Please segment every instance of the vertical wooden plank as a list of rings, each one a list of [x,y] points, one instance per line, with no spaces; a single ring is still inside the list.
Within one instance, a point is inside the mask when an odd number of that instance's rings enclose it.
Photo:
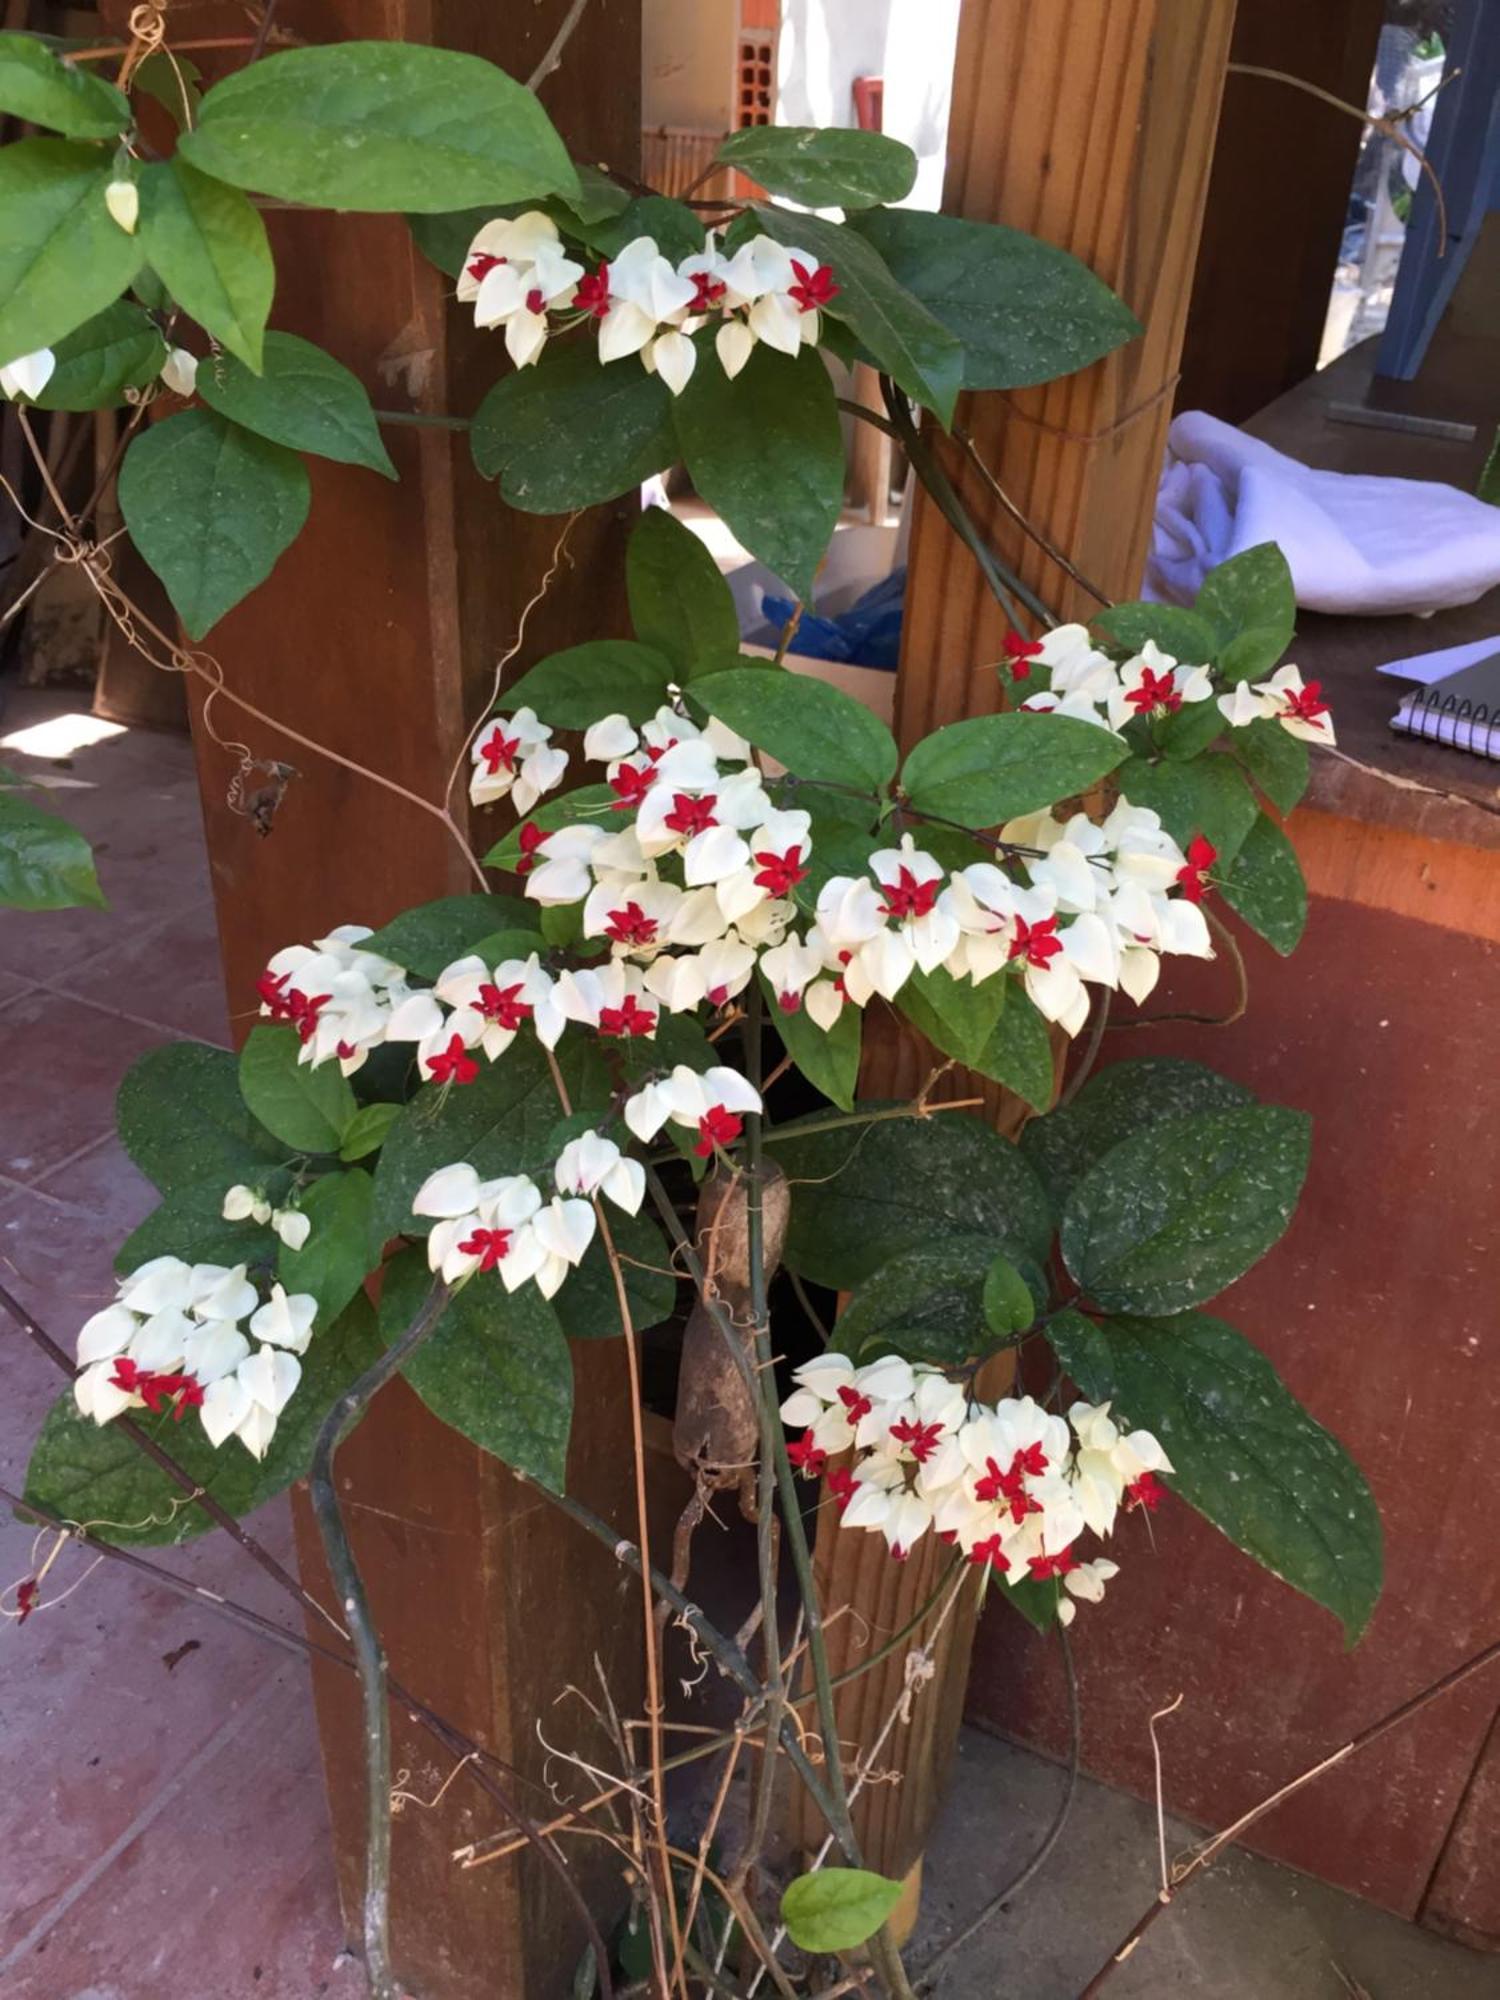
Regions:
[[[1025,514],[1114,596],[1132,594],[1144,559],[1196,251],[1235,0],[965,0],[958,39],[944,209],[1028,230],[1077,253],[1129,302],[1144,326],[1139,340],[1075,376],[1032,390],[960,398],[958,420]],[[895,730],[906,748],[938,725],[999,707],[1000,681],[982,663],[999,658],[1005,623],[970,556],[919,489],[915,508]],[[967,1594],[932,1654],[936,1673],[881,1761],[903,1770],[900,1786],[877,1787],[862,1800],[857,1819],[869,1866],[902,1876],[918,1861],[956,1742],[974,1630],[974,1598]],[[1088,617],[1093,603],[1020,533],[933,432],[970,509],[994,547],[1066,617]],[[827,1605],[864,1604],[872,1561],[888,1561],[876,1536],[840,1534],[832,1508],[822,1509],[816,1554]],[[862,1084],[868,1095],[912,1095],[934,1060],[921,1039],[871,1014]],[[903,1690],[909,1646],[852,1685],[845,1734],[883,1718]],[[933,1592],[948,1554],[928,1536],[902,1567],[888,1626],[897,1630]],[[1014,1097],[987,1086],[988,1111],[1000,1129],[1014,1133],[1027,1114]],[[834,1628],[835,1672],[858,1663],[863,1648],[856,1619]],[[987,1370],[981,1393],[1002,1394],[1011,1379],[1006,1356]]]
[[[428,801],[436,801],[556,547],[562,522],[511,514],[473,468],[463,433],[414,425],[385,430],[401,482],[313,459],[310,522],[268,582],[209,635],[226,684],[263,712],[260,720],[222,700],[193,700],[202,792],[233,1019],[239,1035],[249,1030],[254,978],[272,950],[350,920],[378,925],[408,905],[474,886],[459,851],[430,812],[288,738],[279,721]],[[438,1424],[402,1383],[386,1391],[339,1458],[339,1486],[395,1675],[519,1771],[514,1783],[524,1805],[547,1807],[536,1726],[570,1684],[591,1685],[597,1654],[626,1713],[639,1713],[639,1604],[620,1567],[502,1468]],[[357,372],[379,409],[468,414],[506,367],[501,347],[451,304],[452,284],[422,259],[400,217],[269,213],[279,272],[273,324],[320,342]],[[553,1876],[530,1856],[461,1872],[451,1850],[499,1830],[500,1812],[461,1774],[433,1809],[408,1804],[394,1824],[393,1944],[402,1984],[432,2000],[519,2000],[563,1991],[584,1940]],[[318,41],[377,36],[470,50],[525,78],[568,13],[567,0],[498,9],[476,0],[306,0],[282,8],[278,24]],[[640,0],[594,0],[539,94],[576,156],[634,171],[639,149]],[[623,628],[622,548],[635,503],[626,500],[576,521],[559,585],[533,615],[515,671],[556,647]],[[634,1536],[624,1349],[603,1341],[579,1348],[570,1486]],[[346,1926],[357,1937],[364,1820],[355,1692],[347,1675],[328,1667],[313,1673]],[[268,839],[233,807],[238,747],[297,767]],[[451,1776],[451,1765],[398,1713],[393,1756],[405,1790],[429,1802]],[[567,1855],[605,1918],[619,1872],[604,1843],[578,1841]],[[315,1528],[297,1497],[299,1551],[313,1587],[326,1590]],[[572,1703],[563,1730],[603,1762],[613,1753],[586,1740],[586,1714]]]

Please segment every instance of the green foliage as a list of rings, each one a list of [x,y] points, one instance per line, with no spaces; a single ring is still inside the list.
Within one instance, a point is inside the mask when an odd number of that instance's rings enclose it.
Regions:
[[[672,663],[652,646],[620,638],[589,641],[546,657],[503,690],[500,704],[507,713],[530,705],[543,721],[560,728],[583,730],[611,713],[623,713],[636,725],[649,719],[668,699],[668,685],[675,677]]]
[[[274,291],[275,270],[265,226],[258,211],[243,193],[200,171],[179,154],[166,162],[149,163],[141,169],[139,238],[146,259],[173,298],[219,342],[256,374],[261,370],[264,333]]]
[[[986,1237],[992,1253],[1017,1251],[1040,1263],[1047,1255],[1053,1227],[1044,1191],[1016,1149],[974,1116],[956,1113],[922,1118],[905,1116],[803,1133],[794,1121],[767,1134],[766,1145],[793,1184],[794,1196],[785,1253],[786,1265],[811,1281],[837,1289],[851,1288],[876,1271],[889,1256],[957,1235]],[[871,1113],[887,1107],[866,1103],[856,1108]]]
[[[828,683],[787,670],[732,668],[694,681],[691,696],[709,712],[807,782],[852,786],[872,794],[884,788],[895,772],[899,754],[890,732],[863,704]]]
[[[1158,1122],[1191,1114],[1237,1108],[1251,1102],[1251,1094],[1241,1085],[1199,1064],[1165,1056],[1113,1063],[1094,1074],[1070,1104],[1057,1107],[1046,1118],[1030,1121],[1021,1134],[1020,1147],[1060,1212],[1074,1186],[1111,1148]]]
[[[1184,850],[1194,834],[1204,834],[1216,849],[1215,880],[1229,869],[1258,816],[1254,797],[1237,763],[1226,754],[1214,753],[1179,762],[1135,758],[1117,773],[1121,791],[1132,804],[1157,811],[1168,833]]]
[[[120,90],[85,68],[64,61],[61,55],[31,36],[10,32],[0,33],[0,111],[75,139],[109,139],[124,131],[131,121],[130,103]]]
[[[740,633],[734,601],[712,555],[699,537],[662,507],[645,508],[627,546],[626,580],[631,620],[636,637],[669,660],[678,678],[690,678],[707,663],[719,663],[738,652]]]
[[[360,1107],[346,1127],[339,1150],[339,1158],[347,1163],[366,1158],[381,1147],[392,1125],[400,1115],[402,1106],[394,1102],[378,1101]]]
[[[594,822],[610,826],[609,815],[618,801],[606,783],[582,787],[567,793],[551,796],[539,802],[521,823],[510,829],[483,857],[484,866],[513,872],[522,857],[520,842],[520,825],[526,823],[546,832],[580,822]],[[536,913],[545,919],[546,910]]]
[[[246,1106],[267,1130],[295,1152],[336,1153],[358,1109],[352,1089],[335,1061],[314,1065],[299,1063],[300,1039],[294,1027],[263,1024],[253,1027],[239,1055],[239,1086]]]
[[[1230,681],[1266,679],[1287,649],[1293,635],[1296,605],[1291,575],[1285,557],[1275,544],[1264,542],[1208,571],[1195,602],[1195,611],[1213,625],[1216,635],[1216,652],[1222,672]]]
[[[676,1305],[677,1283],[671,1272],[671,1252],[659,1229],[648,1217],[623,1214],[610,1205],[607,1217],[611,1238],[621,1262],[632,1329],[639,1335],[671,1317]],[[602,1236],[598,1233],[578,1266],[571,1272],[552,1303],[562,1330],[569,1339],[613,1338],[623,1332],[618,1295]],[[554,1133],[553,1158],[566,1142]]]
[[[229,1052],[184,1040],[150,1050],[133,1064],[122,1081],[116,1102],[116,1118],[120,1139],[133,1162],[164,1195],[195,1187],[211,1190],[220,1201],[231,1184],[258,1185],[272,1167],[283,1164],[287,1151],[250,1112],[240,1092],[238,1061]]]
[[[956,979],[941,967],[929,974],[916,969],[901,988],[897,1001],[900,1010],[940,1051],[971,1067],[981,1061],[999,1022],[1011,982],[998,975],[976,985],[967,979]]]
[[[206,93],[197,129],[183,136],[180,149],[199,169],[233,185],[300,203],[357,211],[440,212],[487,202],[499,204],[550,194],[579,195],[579,183],[565,150],[535,95],[483,59],[453,50],[389,41],[350,41],[277,53],[231,75]]]
[[[258,1225],[249,1220],[229,1221],[222,1216],[223,1196],[232,1182],[178,1184],[117,1248],[113,1267],[124,1277],[158,1256],[171,1255],[192,1263],[246,1264],[254,1273],[267,1275],[274,1271],[280,1245],[268,1225]],[[260,1188],[269,1200],[280,1203],[290,1187],[290,1170],[259,1161],[248,1184]]]
[[[1149,1314],[1169,1313],[1199,1304],[1241,1276],[1282,1236],[1306,1176],[1311,1126],[1306,1114],[1274,1106],[1252,1106],[1163,1120],[1113,1146],[1074,1186],[1064,1209],[1059,1240],[1065,1264],[1086,1295],[1106,1311]]]
[[[316,1325],[320,1330],[337,1318],[362,1286],[370,1268],[369,1225],[374,1183],[366,1170],[355,1168],[320,1179],[302,1193],[297,1204],[310,1219],[311,1229],[305,1245],[298,1251],[282,1244],[278,1257],[279,1277],[288,1292],[312,1294],[318,1301]]]
[[[482,1178],[549,1170],[555,1156],[549,1148],[559,1115],[558,1099],[543,1050],[529,1034],[518,1037],[501,1062],[483,1066],[475,1082],[443,1092],[424,1086],[405,1107],[386,1138],[376,1170],[371,1243],[375,1250],[396,1235],[426,1235],[431,1222],[411,1215],[411,1201],[425,1179],[436,1169],[462,1160],[471,1163]],[[607,1094],[606,1076],[596,1044],[565,1038],[557,1056],[575,1108],[602,1106]]]
[[[630,199],[615,215],[587,230],[588,245],[606,258],[613,258],[626,244],[643,235],[653,237],[661,254],[676,264],[686,257],[704,250],[706,239],[705,225],[693,210],[680,201],[656,193]]]
[[[168,349],[158,328],[138,304],[121,298],[60,340],[54,348],[55,369],[36,402],[38,408],[79,412],[113,407],[121,402],[127,389],[142,389],[158,375]]]
[[[914,809],[978,828],[991,827],[1083,791],[1115,767],[1128,754],[1126,744],[1111,732],[1072,718],[1017,711],[956,722],[935,731],[913,747],[902,770],[902,790]]]
[[[368,394],[357,378],[337,360],[309,341],[279,331],[265,334],[262,373],[256,374],[232,356],[212,357],[200,364],[196,389],[202,400],[225,417],[273,443],[373,470],[393,480],[398,476],[382,441]]]
[[[911,191],[916,175],[916,157],[908,146],[878,133],[848,129],[823,129],[780,126],[752,126],[730,134],[720,146],[716,159],[743,172],[770,193],[811,207],[865,208],[901,200]]]
[[[1289,955],[1300,941],[1307,919],[1307,888],[1296,852],[1283,830],[1264,813],[1257,814],[1231,868],[1216,875],[1225,902],[1281,955]]]
[[[28,1466],[25,1497],[71,1520],[86,1522],[98,1538],[126,1546],[175,1545],[203,1533],[215,1525],[203,1511],[187,1501],[183,1490],[139,1450],[117,1423],[100,1426],[79,1415],[70,1389],[51,1408],[39,1434]],[[191,1411],[179,1425],[169,1414],[136,1413],[140,1425],[178,1461],[203,1491],[238,1518],[251,1513],[308,1472],[318,1431],[333,1402],[382,1352],[373,1311],[362,1297],[356,1298],[336,1323],[316,1335],[301,1360],[302,1380],[281,1415],[267,1456],[260,1462],[234,1437],[215,1450]]]
[[[814,577],[837,522],[844,495],[844,449],[832,382],[818,353],[806,350],[794,359],[761,344],[732,383],[709,351],[704,353],[686,389],[671,407],[677,445],[699,495],[720,513],[733,534],[804,602],[812,602]]]
[[[296,454],[256,436],[207,409],[193,408],[141,429],[129,444],[118,478],[120,508],[138,551],[162,581],[191,638],[199,639],[228,611],[269,575],[277,560],[301,530],[309,506],[307,471]]]
[[[0,355],[6,362],[57,342],[117,298],[131,282],[143,259],[139,239],[122,231],[105,208],[105,189],[113,175],[108,149],[68,140],[35,138],[0,148],[0,212],[6,219],[0,243]]]
[[[1051,1029],[1018,982],[1012,984],[999,1017],[983,1049],[970,1067],[1011,1089],[1038,1113],[1048,1113],[1056,1087],[1056,1066]]]
[[[509,505],[533,514],[561,513],[611,500],[634,490],[676,457],[671,395],[659,378],[629,359],[602,366],[591,343],[551,343],[536,364],[506,375],[483,399],[471,422],[470,447],[476,466],[485,477],[499,479],[501,495]]]
[[[1031,1326],[1045,1299],[1045,1280],[1037,1270],[1032,1283],[1004,1256],[996,1256],[985,1273],[982,1295],[983,1312],[991,1331],[1003,1339],[1022,1333]],[[1037,1280],[1043,1289],[1038,1291]]]
[[[985,1310],[986,1279],[996,1255],[993,1239],[979,1235],[953,1235],[939,1242],[907,1248],[885,1259],[856,1288],[834,1326],[832,1347],[862,1365],[890,1352],[946,1368],[960,1368],[998,1346]],[[1035,1312],[1028,1310],[1022,1324],[1029,1325]]]
[[[507,1465],[555,1491],[563,1491],[573,1398],[572,1364],[568,1346],[552,1306],[529,1283],[508,1294],[495,1274],[473,1276],[452,1298],[433,1333],[404,1366],[405,1379],[439,1419]],[[421,1250],[411,1250],[386,1267],[380,1307],[381,1335],[388,1346],[417,1314],[432,1284]]]
[[[1027,234],[1001,226],[911,210],[878,210],[850,217],[850,225],[878,252],[897,281],[961,343],[962,385],[970,390],[1015,388],[1049,380],[1076,371],[1135,337],[1141,329],[1133,314],[1088,268],[1068,253]]]
[[[1131,602],[1113,605],[1097,613],[1092,623],[1111,641],[1135,656],[1151,641],[1178,662],[1191,665],[1207,664],[1213,659],[1218,642],[1218,631],[1208,618],[1190,609],[1150,602]]]
[[[436,981],[449,964],[473,952],[476,946],[496,932],[511,929],[534,930],[536,908],[516,898],[495,894],[467,894],[440,898],[408,909],[363,941],[360,948],[379,954],[424,979]]]
[[[760,974],[760,983],[766,999],[768,1016],[789,1057],[806,1080],[842,1110],[852,1110],[857,1089],[862,1043],[863,1017],[861,1009],[846,1004],[831,1030],[819,1027],[801,1006],[791,1011],[782,1010],[768,982]]]
[[[781,1917],[794,1944],[808,1952],[833,1953],[851,1950],[865,1942],[881,1928],[902,1894],[902,1884],[863,1869],[830,1867],[797,1878],[789,1884],[781,1900]]]
[[[1051,1322],[1047,1338],[1086,1398],[1114,1401],[1119,1417],[1158,1436],[1173,1464],[1170,1486],[1257,1562],[1340,1618],[1351,1644],[1364,1632],[1383,1582],[1380,1514],[1365,1479],[1336,1439],[1319,1425],[1285,1387],[1270,1362],[1226,1322],[1199,1312],[1164,1318],[1117,1318],[1094,1323],[1068,1312]]]
[[[13,787],[8,774],[0,769],[0,905],[33,911],[80,907],[106,907],[89,843],[80,831],[64,819],[34,804]]]
[[[766,233],[785,246],[804,249],[832,269],[839,291],[825,311],[833,318],[847,323],[878,367],[915,400],[934,411],[946,429],[964,376],[965,356],[961,342],[914,294],[899,283],[871,241],[851,228],[810,215],[761,206],[755,212]]]
[[[1258,785],[1279,812],[1289,814],[1305,794],[1309,776],[1309,750],[1306,741],[1293,735],[1274,718],[1261,718],[1233,732],[1233,746],[1242,758]]]

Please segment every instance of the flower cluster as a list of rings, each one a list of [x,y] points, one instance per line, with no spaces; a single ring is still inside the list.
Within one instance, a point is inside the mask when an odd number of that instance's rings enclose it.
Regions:
[[[294,1250],[303,1249],[311,1233],[311,1219],[306,1212],[294,1206],[276,1208],[262,1191],[243,1184],[236,1184],[226,1191],[221,1209],[222,1218],[227,1221],[252,1221],[261,1226],[269,1225],[282,1243]]]
[[[360,946],[373,933],[368,926],[344,925],[309,946],[291,945],[274,956],[256,984],[261,1016],[296,1027],[301,1043],[299,1061],[313,1066],[336,1058],[345,1076],[362,1067],[372,1049],[386,1041],[392,1021],[412,995],[404,968]]]
[[[1085,626],[1076,623],[1056,627],[1033,642],[1011,632],[1005,642],[1005,666],[1014,682],[1027,681],[1034,666],[1047,670],[1048,685],[1021,702],[1027,710],[1054,713],[1117,731],[1137,717],[1161,718],[1213,698],[1230,727],[1242,727],[1261,719],[1275,719],[1292,734],[1330,747],[1335,741],[1332,720],[1318,682],[1304,684],[1296,665],[1283,665],[1265,683],[1238,682],[1231,691],[1217,695],[1208,667],[1180,664],[1148,639],[1137,655],[1119,664],[1097,646]]]
[[[190,1264],[171,1255],[150,1260],[122,1281],[116,1301],[86,1321],[78,1334],[75,1397],[80,1411],[101,1425],[132,1408],[171,1413],[178,1422],[192,1408],[215,1448],[234,1434],[257,1459],[265,1457],[281,1412],[301,1378],[300,1356],[309,1344],[318,1305],[310,1294],[289,1294],[277,1283],[263,1302],[244,1265]]]
[[[675,265],[649,236],[637,237],[590,272],[566,254],[555,223],[539,210],[485,223],[471,242],[457,286],[458,300],[473,305],[478,328],[503,327],[507,351],[518,367],[537,361],[551,333],[595,321],[602,364],[635,355],[677,395],[687,386],[699,358],[694,333],[714,323],[716,355],[728,377],[739,374],[758,341],[791,356],[820,339],[820,313],[840,292],[831,269],[807,253],[760,235],[725,256],[715,234]]]
[[[1173,1470],[1159,1442],[1147,1431],[1122,1432],[1105,1406],[1074,1403],[1065,1420],[1024,1396],[979,1406],[939,1371],[891,1355],[861,1368],[838,1353],[827,1353],[795,1370],[796,1390],[781,1407],[783,1422],[802,1431],[788,1453],[805,1477],[825,1477],[844,1525],[880,1532],[900,1560],[928,1530],[1009,1583],[1057,1578],[1072,1597],[1096,1602],[1118,1567],[1106,1559],[1082,1560],[1075,1549],[1082,1534],[1110,1535],[1121,1506],[1155,1509],[1165,1491],[1157,1475]],[[1058,1608],[1065,1623],[1074,1613],[1066,1596]]]
[[[532,709],[523,706],[510,716],[499,716],[477,734],[471,748],[470,801],[479,807],[509,796],[521,816],[530,812],[540,797],[560,783],[567,767],[567,752],[551,745],[552,730],[541,723]]]

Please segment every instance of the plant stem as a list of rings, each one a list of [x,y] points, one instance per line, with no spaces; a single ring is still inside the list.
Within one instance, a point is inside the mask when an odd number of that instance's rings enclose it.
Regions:
[[[984,1103],[982,1098],[976,1097],[922,1105],[907,1103],[870,1110],[839,1114],[825,1119],[815,1118],[772,1129],[765,1142],[773,1148],[780,1140],[793,1141],[803,1137],[835,1130],[903,1119],[923,1119],[951,1111],[972,1109]]]
[[[376,1362],[334,1403],[318,1434],[309,1475],[310,1496],[332,1578],[346,1617],[363,1696],[366,1787],[366,1854],[363,1935],[366,1977],[371,2000],[399,2000],[389,1951],[390,1813],[391,1771],[388,1696],[384,1653],[342,1517],[333,1478],[333,1460],[339,1446],[377,1393],[435,1330],[450,1297],[448,1286],[436,1281],[409,1326]]]
[[[392,411],[383,409],[373,411],[377,422],[388,425],[438,428],[456,431],[465,431],[471,428],[471,419],[438,413]]]

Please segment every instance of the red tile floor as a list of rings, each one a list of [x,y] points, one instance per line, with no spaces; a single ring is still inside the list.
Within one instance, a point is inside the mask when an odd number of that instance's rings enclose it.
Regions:
[[[363,1990],[358,1970],[344,1955],[307,1681],[298,1663],[179,1598],[66,1552],[48,1580],[57,1588],[79,1579],[66,1599],[0,1631],[0,1989],[10,2000],[345,2000]],[[175,1036],[228,1040],[193,761],[183,739],[131,731],[79,742],[95,728],[74,696],[17,692],[0,713],[0,763],[49,785],[54,803],[94,840],[109,910],[0,915],[0,1279],[63,1345],[110,1292],[113,1249],[155,1200],[113,1136],[113,1093],[139,1052]],[[10,1322],[0,1317],[0,1484],[19,1489],[32,1436],[62,1380]],[[280,1618],[276,1589],[222,1537],[212,1535],[162,1559],[182,1574]],[[0,1520],[0,1582],[13,1582],[33,1568],[31,1530]],[[259,1517],[256,1531],[279,1551],[291,1543],[284,1505]]]

